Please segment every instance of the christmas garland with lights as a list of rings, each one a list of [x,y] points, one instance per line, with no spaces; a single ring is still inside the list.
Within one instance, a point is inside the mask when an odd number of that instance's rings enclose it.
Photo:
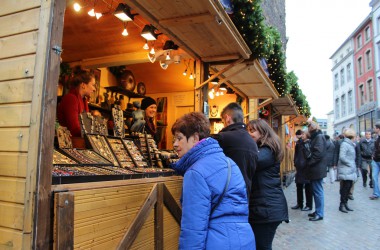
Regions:
[[[292,71],[287,74],[287,80],[290,86],[290,94],[295,102],[297,106],[298,112],[306,117],[308,117],[311,115],[310,108],[305,96],[302,91],[299,87],[298,80],[297,76],[295,75],[293,71]]]

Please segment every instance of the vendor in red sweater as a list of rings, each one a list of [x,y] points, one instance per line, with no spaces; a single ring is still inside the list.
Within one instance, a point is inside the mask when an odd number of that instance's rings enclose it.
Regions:
[[[89,112],[88,101],[88,96],[96,90],[95,83],[95,76],[91,73],[87,71],[77,67],[74,71],[74,75],[71,81],[71,88],[70,92],[63,97],[58,107],[57,113],[57,117],[59,122],[61,126],[67,127],[71,133],[72,137],[81,137],[81,130],[79,118],[80,113],[85,112]]]

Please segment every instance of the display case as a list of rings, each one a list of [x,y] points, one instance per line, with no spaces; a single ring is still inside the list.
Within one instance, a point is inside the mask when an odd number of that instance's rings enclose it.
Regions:
[[[115,166],[120,166],[120,165],[111,148],[107,141],[105,136],[101,135],[90,134],[86,134],[86,137],[85,135],[87,145],[91,148],[96,152],[101,155],[108,160]]]
[[[135,161],[124,144],[121,138],[115,137],[107,137],[107,140],[109,144],[111,149],[113,152],[119,163],[120,167],[125,168],[135,168],[136,166]]]

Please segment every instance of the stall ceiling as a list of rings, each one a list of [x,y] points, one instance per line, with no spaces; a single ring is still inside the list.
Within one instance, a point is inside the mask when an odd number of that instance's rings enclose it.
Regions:
[[[299,114],[297,110],[295,102],[293,100],[290,95],[286,95],[286,96],[279,98],[273,101],[272,104],[273,107],[276,112],[277,113],[281,115],[294,115],[298,116]]]

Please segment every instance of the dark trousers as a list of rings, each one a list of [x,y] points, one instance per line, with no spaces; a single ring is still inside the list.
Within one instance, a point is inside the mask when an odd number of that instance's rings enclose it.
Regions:
[[[363,181],[363,185],[367,183],[367,176],[368,172],[367,168],[369,168],[369,173],[368,177],[369,179],[369,185],[372,186],[372,170],[371,161],[367,160],[363,160],[361,168],[362,177]]]
[[[280,222],[273,222],[269,223],[255,223],[257,224],[251,223],[251,225],[255,236],[256,244],[256,250],[272,250],[272,244],[276,231],[277,227],[282,223]]]
[[[303,207],[303,201],[304,199],[303,190],[305,190],[305,192],[306,206],[311,208],[313,207],[312,188],[310,183],[300,184],[297,183],[296,185],[297,195],[297,203],[302,209]]]
[[[341,181],[340,192],[340,200],[342,203],[346,203],[348,202],[348,198],[353,182],[352,180],[343,180]]]

